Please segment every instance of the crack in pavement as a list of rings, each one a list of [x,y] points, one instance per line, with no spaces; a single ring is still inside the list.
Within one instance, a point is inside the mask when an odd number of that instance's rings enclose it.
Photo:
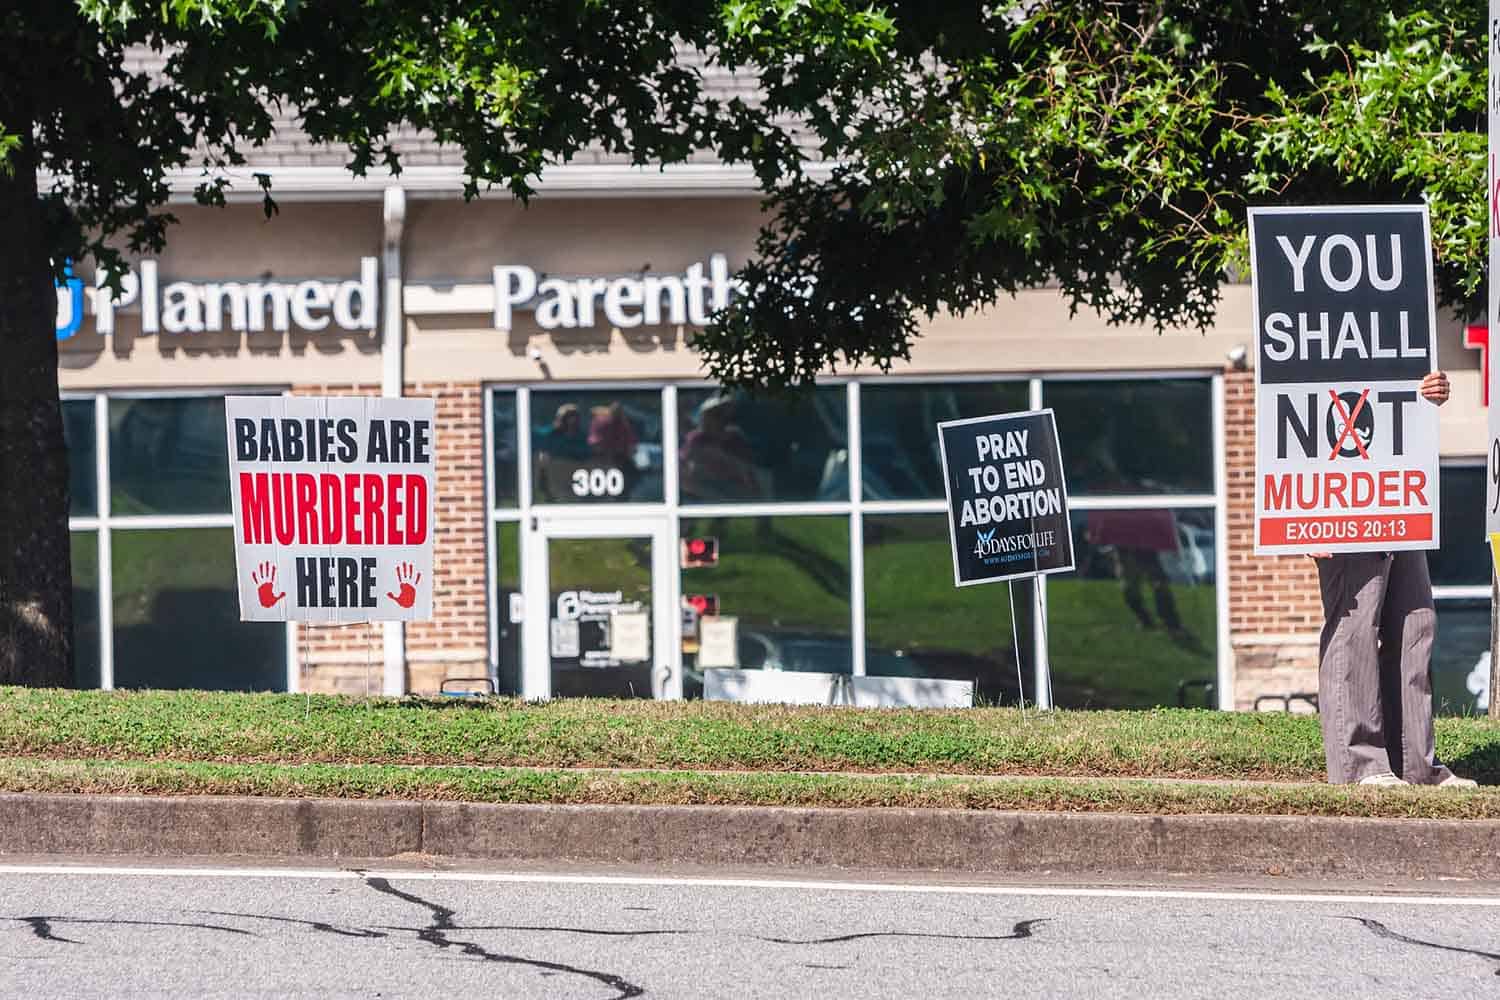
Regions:
[[[28,924],[35,936],[44,941],[77,944],[82,943],[72,939],[64,938],[53,934],[50,919],[44,916],[11,918]]]
[[[857,933],[825,938],[803,940],[757,936],[753,939],[769,943],[788,945],[818,945],[849,942],[862,939],[890,937],[971,941],[978,942],[987,941],[1020,940],[1032,937],[1034,927],[1050,922],[1047,918],[1018,921],[1009,935],[976,935],[912,932],[889,931]]]
[[[1358,922],[1378,937],[1403,943],[1480,957],[1500,962],[1500,954],[1492,953],[1464,947],[1433,942],[1411,937],[1392,930],[1379,921],[1369,918],[1345,915],[1339,918]],[[1500,969],[1496,969],[1495,975],[1500,977]]]
[[[0,917],[0,919],[26,923],[38,939],[52,942],[78,944],[82,942],[57,936],[53,931],[52,924],[158,927],[167,927],[209,930],[254,937],[252,932],[242,929],[214,924],[105,918],[87,918],[49,915]]]
[[[462,954],[491,962],[528,966],[557,973],[566,973],[586,977],[618,991],[614,1000],[625,1000],[645,994],[645,989],[610,973],[585,969],[567,964],[492,952],[473,942],[453,940],[447,936],[449,931],[467,930],[454,923],[455,910],[395,888],[387,879],[362,875],[365,884],[376,891],[425,908],[430,912],[432,921],[428,927],[417,930],[418,939],[444,950],[457,946]]]
[[[344,929],[322,921],[306,920],[296,918],[229,911],[194,911],[211,916],[236,917],[248,919],[279,922],[305,926],[321,932],[352,938],[381,939],[389,936],[382,931],[362,928]],[[416,930],[413,928],[390,928],[398,930]]]

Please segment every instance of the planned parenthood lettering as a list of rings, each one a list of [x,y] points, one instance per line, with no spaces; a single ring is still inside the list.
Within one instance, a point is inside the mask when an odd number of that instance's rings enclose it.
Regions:
[[[1256,481],[1256,551],[1259,555],[1436,548],[1438,544],[1438,407],[1420,397],[1419,384],[1432,369],[1435,322],[1429,224],[1425,205],[1399,206],[1250,209],[1250,228],[1257,352]]]
[[[435,500],[434,405],[431,399],[260,396],[226,398],[226,415],[241,620],[344,622],[430,619],[432,603],[434,505]]]
[[[938,428],[948,502],[956,586],[964,586],[1074,569],[1066,489],[1052,410],[1041,410],[940,423]]]

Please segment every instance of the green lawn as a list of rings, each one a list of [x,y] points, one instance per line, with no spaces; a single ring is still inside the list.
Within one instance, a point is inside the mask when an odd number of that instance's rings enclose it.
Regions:
[[[1446,819],[1500,819],[1500,791],[1454,792],[1435,789],[1379,789],[1301,785],[1208,784],[1053,778],[996,779],[812,774],[630,771],[608,772],[373,765],[152,763],[82,760],[0,760],[0,792],[180,795],[240,795],[549,804],[702,805],[928,808],[1168,814],[1304,815]]]
[[[0,688],[0,756],[171,760],[184,762],[394,764],[830,772],[915,772],[986,775],[1322,780],[1323,759],[1317,719],[1306,716],[1175,710],[1027,713],[1011,709],[901,710],[736,705],[724,703],[579,700],[529,704],[505,698],[491,701],[356,700],[338,697],[190,692],[105,692]],[[1488,783],[1500,783],[1500,723],[1456,718],[1437,721],[1438,753],[1458,770]]]

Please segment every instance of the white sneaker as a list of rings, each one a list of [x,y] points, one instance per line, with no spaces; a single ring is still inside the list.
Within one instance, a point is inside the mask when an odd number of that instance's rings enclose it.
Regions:
[[[1390,771],[1366,776],[1358,781],[1359,785],[1388,787],[1408,785],[1408,783]]]
[[[1438,787],[1458,789],[1473,789],[1478,787],[1477,781],[1451,774],[1438,783]]]

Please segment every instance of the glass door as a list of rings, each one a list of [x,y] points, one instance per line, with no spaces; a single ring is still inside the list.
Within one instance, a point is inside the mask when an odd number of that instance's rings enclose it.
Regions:
[[[527,537],[526,660],[522,693],[529,698],[574,697],[681,698],[680,653],[672,630],[677,618],[666,612],[676,607],[673,551],[665,519],[536,519]]]

